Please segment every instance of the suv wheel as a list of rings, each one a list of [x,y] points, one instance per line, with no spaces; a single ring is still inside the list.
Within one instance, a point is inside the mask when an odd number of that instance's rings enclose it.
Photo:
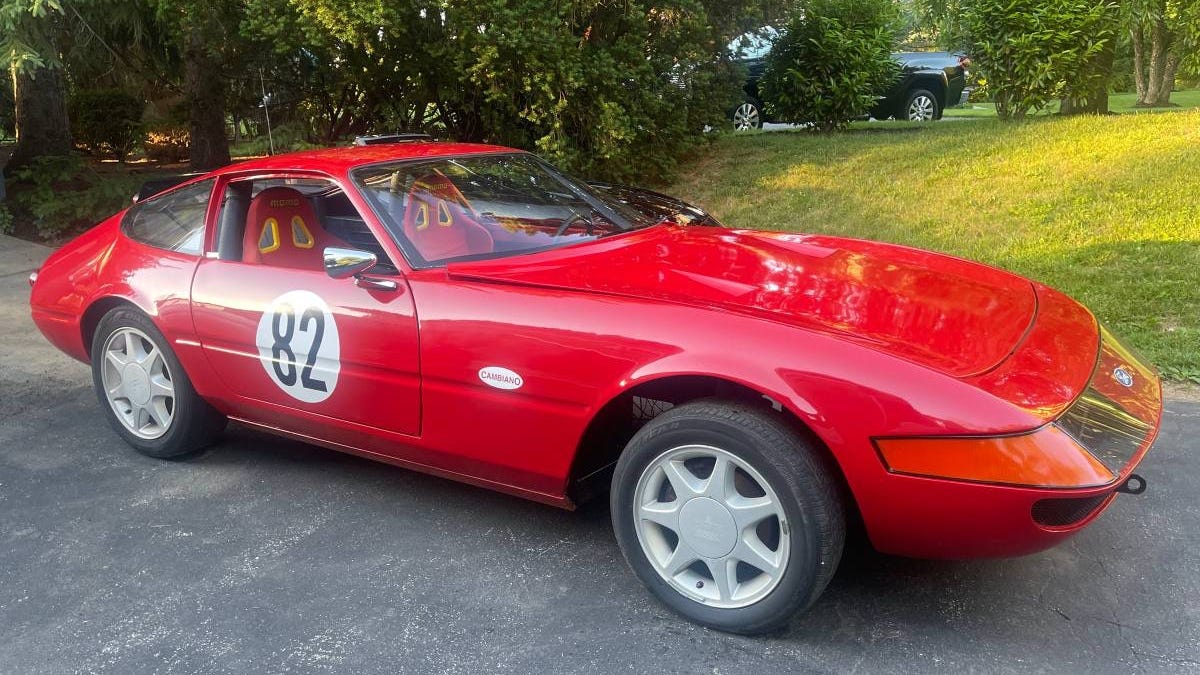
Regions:
[[[796,613],[812,605],[828,583],[839,561],[845,538],[844,514],[836,479],[821,452],[777,416],[750,406],[709,400],[678,406],[648,422],[631,440],[616,465],[610,499],[614,530],[623,554],[636,575],[669,608],[690,620],[716,629],[754,635],[784,627]]]
[[[931,121],[940,118],[939,107],[935,95],[927,90],[919,89],[911,92],[907,98],[904,106],[902,119],[917,122]]]
[[[756,102],[750,101],[746,101],[735,110],[733,117],[733,122],[735,130],[742,131],[760,129],[762,126],[762,120],[760,107]]]

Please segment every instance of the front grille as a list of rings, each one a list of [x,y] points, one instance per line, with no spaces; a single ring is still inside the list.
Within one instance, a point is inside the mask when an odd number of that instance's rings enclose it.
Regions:
[[[1110,494],[1106,493],[1089,497],[1071,498],[1056,498],[1039,500],[1032,506],[1032,516],[1035,522],[1041,525],[1051,527],[1064,527],[1080,522],[1086,518],[1108,498]]]
[[[1099,459],[1113,474],[1119,474],[1145,442],[1153,427],[1129,413],[1119,404],[1090,386],[1084,393],[1060,418],[1056,424]]]

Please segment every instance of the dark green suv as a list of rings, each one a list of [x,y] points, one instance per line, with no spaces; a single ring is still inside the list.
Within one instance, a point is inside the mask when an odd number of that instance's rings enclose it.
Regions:
[[[905,52],[892,54],[901,68],[899,77],[887,91],[879,93],[877,102],[870,112],[870,116],[879,119],[891,118],[914,121],[927,121],[940,119],[946,106],[964,103],[969,92],[967,88],[969,60],[965,55],[946,52]],[[766,66],[765,52],[752,57],[739,59],[748,69],[743,101],[731,114],[736,129],[740,130],[760,128],[763,122],[774,122],[763,109],[758,83]]]

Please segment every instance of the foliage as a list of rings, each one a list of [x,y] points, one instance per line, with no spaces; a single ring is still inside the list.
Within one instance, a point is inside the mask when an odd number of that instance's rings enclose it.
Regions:
[[[63,67],[70,83],[96,88],[121,88],[157,104],[161,98],[182,99],[189,107],[190,160],[206,165],[224,162],[229,121],[236,129],[262,133],[264,88],[274,123],[302,128],[305,142],[327,144],[372,131],[423,130],[448,139],[495,142],[539,151],[572,170],[615,180],[666,174],[686,151],[706,140],[705,128],[721,127],[738,94],[741,75],[724,50],[731,37],[770,21],[789,0],[389,0],[0,0],[0,30],[19,25],[20,31],[3,30],[5,44],[21,42],[20,54],[32,64],[54,61]]]
[[[842,134],[771,133],[723,138],[673,186],[664,190],[705,207],[732,227],[806,231],[867,238],[927,248],[998,265],[1058,287],[1090,307],[1102,321],[1176,379],[1200,377],[1200,285],[1195,282],[1200,263],[1200,219],[1196,218],[1195,196],[1200,191],[1200,109],[1152,114],[1035,118],[1020,126],[988,120],[932,125],[916,130],[901,123],[871,123]],[[946,203],[930,203],[929,185],[954,184],[956,194]]]
[[[20,72],[26,72],[56,62],[57,53],[48,47],[53,43],[52,34],[56,29],[52,17],[62,12],[62,0],[0,0],[0,52],[11,68]]]
[[[4,202],[0,202],[0,233],[7,234],[12,234],[14,230],[14,218]]]
[[[165,163],[175,163],[187,160],[190,143],[190,133],[186,127],[175,125],[156,126],[149,130],[143,143],[144,150],[147,158],[153,161]]]
[[[1179,52],[1181,56],[1180,67],[1180,72],[1186,76],[1195,80],[1200,77],[1200,0],[1191,0],[1179,4],[1176,23],[1178,27]]]
[[[10,202],[15,215],[19,213],[27,214],[40,238],[52,239],[63,233],[91,225],[125,207],[140,179],[126,176],[116,180],[102,176],[75,157],[42,157],[23,168],[14,171],[10,183]]]
[[[15,102],[13,96],[13,87],[4,85],[8,83],[0,82],[0,140],[11,138],[15,137]]]
[[[331,141],[338,136],[373,131],[422,130],[457,140],[495,142],[539,151],[573,171],[616,180],[668,173],[687,149],[703,141],[705,126],[720,127],[737,97],[740,78],[724,49],[730,38],[763,22],[765,0],[670,0],[666,2],[595,0],[450,0],[436,4],[415,0],[380,3],[375,0],[253,0],[242,30],[263,37],[287,60],[274,74],[301,83],[286,93],[299,92],[303,101],[292,109],[313,123],[313,140]]]
[[[142,118],[144,103],[138,98],[118,89],[104,89],[76,92],[71,99],[69,108],[72,134],[76,143],[94,155],[110,155],[123,162],[141,141],[144,133]]]
[[[306,140],[305,130],[298,124],[289,124],[281,126],[274,127],[269,137],[266,133],[251,140],[236,144],[230,151],[236,157],[256,157],[265,156],[271,153],[273,144],[275,154],[321,147]]]
[[[759,83],[768,111],[784,122],[811,123],[822,131],[844,127],[851,119],[865,115],[875,102],[878,94],[886,89],[895,78],[897,66],[890,56],[898,18],[894,4],[889,0],[802,0],[783,34],[775,44],[767,58],[767,68]]]
[[[1055,98],[1095,88],[1097,78],[1105,77],[1108,71],[1097,63],[1097,59],[1116,36],[1117,4],[1112,0],[961,0],[961,9],[957,17],[958,32],[963,38],[967,52],[988,82],[998,114],[1003,119],[1023,119],[1029,111],[1039,109]]]

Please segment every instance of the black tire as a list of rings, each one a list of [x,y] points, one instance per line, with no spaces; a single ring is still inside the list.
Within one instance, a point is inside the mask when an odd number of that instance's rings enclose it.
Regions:
[[[930,121],[940,119],[942,114],[942,108],[936,95],[931,91],[924,89],[914,89],[906,95],[903,105],[897,113],[896,117],[900,120],[915,121],[911,114],[915,102],[919,99],[923,99],[927,101],[931,115],[926,121]]]
[[[610,499],[614,532],[626,560],[637,576],[666,606],[689,620],[719,630],[748,635],[771,632],[785,627],[795,615],[811,607],[830,581],[841,557],[846,534],[845,511],[835,470],[817,443],[797,433],[777,414],[748,405],[715,400],[703,400],[675,407],[646,424],[628,443],[615,468]],[[652,462],[670,449],[692,444],[707,445],[725,450],[750,465],[768,482],[782,503],[791,537],[788,562],[777,586],[757,602],[741,608],[716,608],[680,594],[659,574],[648,559],[638,539],[634,513],[635,492],[640,478]]]
[[[130,445],[142,454],[161,459],[178,459],[194,453],[211,444],[226,426],[226,419],[197,394],[181,364],[162,334],[148,317],[134,307],[122,306],[111,310],[102,317],[93,336],[91,351],[94,388],[103,411],[113,429]],[[165,433],[154,439],[142,438],[132,432],[118,417],[104,392],[103,377],[104,346],[111,335],[121,328],[133,328],[143,333],[162,354],[174,389],[174,406],[172,418]]]

